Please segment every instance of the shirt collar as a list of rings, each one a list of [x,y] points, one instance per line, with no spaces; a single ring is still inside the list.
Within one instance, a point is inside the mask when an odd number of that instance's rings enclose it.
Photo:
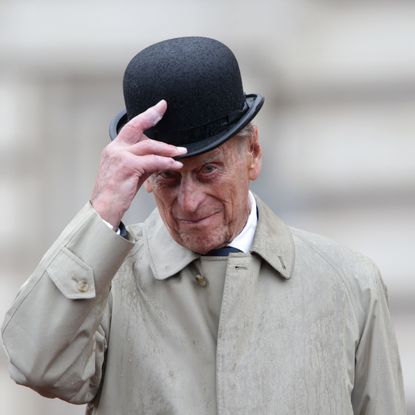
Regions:
[[[282,276],[287,279],[291,277],[294,263],[294,245],[291,232],[282,220],[277,217],[267,205],[255,196],[259,216],[256,228],[253,232],[253,240],[250,252],[258,255],[264,260]],[[200,256],[175,242],[170,235],[156,208],[144,223],[143,233],[147,255],[151,269],[156,279],[163,280],[176,274]],[[246,245],[246,236],[242,235],[247,227],[251,228],[248,218],[247,224],[241,233],[233,242],[241,236]],[[251,203],[251,215],[256,212]],[[246,233],[250,235],[252,230],[247,229]]]
[[[254,237],[258,219],[257,218],[257,208],[255,199],[251,191],[249,191],[250,213],[247,221],[243,229],[236,237],[232,242],[227,245],[238,249],[245,253],[248,253],[251,247]]]

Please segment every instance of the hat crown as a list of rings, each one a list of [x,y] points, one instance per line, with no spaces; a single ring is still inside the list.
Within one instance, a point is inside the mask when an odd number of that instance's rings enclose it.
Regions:
[[[194,134],[185,139],[186,134],[193,129],[198,129],[198,139],[204,139],[199,134],[215,134],[226,128],[226,122],[220,122],[226,117],[243,109],[245,100],[238,63],[232,51],[222,43],[213,39],[202,37],[185,37],[171,39],[154,44],[140,51],[130,62],[125,70],[123,84],[125,102],[129,120],[164,98],[167,102],[168,110],[162,120],[153,128],[146,132],[150,137],[177,144],[185,145],[195,139]]]

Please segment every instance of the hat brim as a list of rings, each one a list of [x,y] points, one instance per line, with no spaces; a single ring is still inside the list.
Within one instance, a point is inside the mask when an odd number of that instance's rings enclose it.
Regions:
[[[264,98],[259,94],[250,94],[246,96],[246,103],[248,108],[244,114],[237,120],[233,123],[229,125],[227,129],[215,135],[193,143],[186,144],[187,152],[184,156],[176,157],[176,159],[182,159],[195,156],[212,150],[222,144],[229,139],[234,136],[250,122],[254,118],[261,108],[264,102]],[[114,140],[122,128],[128,121],[126,110],[123,110],[114,117],[109,126],[109,133],[111,140]]]

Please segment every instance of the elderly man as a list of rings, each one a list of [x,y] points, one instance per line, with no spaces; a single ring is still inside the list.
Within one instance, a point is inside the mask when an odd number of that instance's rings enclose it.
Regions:
[[[2,333],[12,378],[48,397],[57,397],[76,404],[88,403],[87,413],[105,415],[128,414],[158,414],[399,415],[405,413],[399,357],[388,310],[385,289],[375,266],[367,259],[327,239],[288,227],[257,197],[250,192],[249,185],[260,174],[261,154],[257,128],[249,124],[264,103],[261,95],[244,95],[237,61],[230,50],[219,42],[206,38],[188,37],[163,41],[139,52],[127,67],[124,78],[125,110],[116,117],[110,128],[113,141],[104,149],[92,198],[66,228],[19,293],[4,322]],[[125,228],[121,221],[142,184],[154,197],[157,208],[144,223]]]

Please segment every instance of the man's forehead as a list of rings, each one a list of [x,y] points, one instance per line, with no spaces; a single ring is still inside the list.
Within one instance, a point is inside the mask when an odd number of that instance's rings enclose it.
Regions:
[[[208,152],[202,154],[187,158],[181,160],[185,167],[188,166],[199,164],[206,163],[217,160],[222,160],[226,158],[226,150],[225,150],[223,145],[222,145]]]

